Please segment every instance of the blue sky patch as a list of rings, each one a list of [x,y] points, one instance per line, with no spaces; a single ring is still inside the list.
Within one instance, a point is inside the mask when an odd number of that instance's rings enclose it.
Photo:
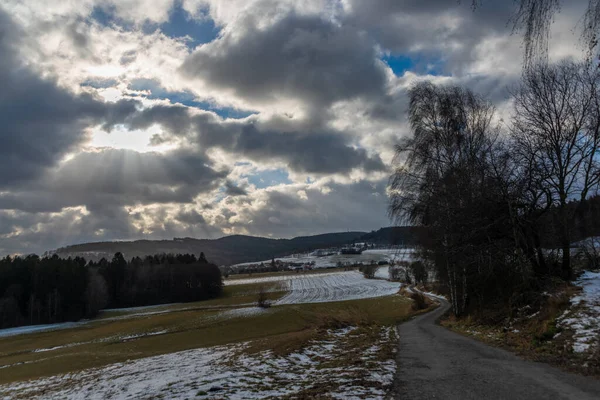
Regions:
[[[201,44],[210,42],[219,36],[220,29],[215,24],[213,20],[207,14],[203,14],[198,18],[193,18],[182,6],[181,1],[177,1],[169,12],[169,21],[160,24],[149,21],[144,22],[141,27],[142,31],[147,35],[159,30],[167,36],[173,38],[181,38],[186,37],[190,38],[186,42],[187,46],[192,49]],[[126,30],[132,30],[136,27],[130,22],[125,21],[115,16],[115,6],[95,6],[89,18],[104,26],[110,26],[114,25]]]
[[[177,2],[170,12],[169,17],[169,21],[158,26],[162,32],[169,37],[178,38],[187,36],[192,39],[187,41],[188,47],[193,48],[201,44],[211,42],[218,36],[220,29],[216,27],[213,20],[206,15],[198,19],[193,18],[182,6],[180,2]]]
[[[95,6],[92,11],[89,18],[95,21],[104,26],[108,26],[112,24],[115,20],[114,13],[114,7],[105,7]]]
[[[92,11],[89,18],[104,26],[111,26],[115,25],[127,31],[130,31],[134,29],[134,24],[130,22],[125,21],[115,15],[115,6],[95,6]]]
[[[438,76],[443,75],[444,69],[444,61],[440,58],[427,57],[419,54],[409,55],[398,54],[396,55],[387,55],[381,59],[388,64],[396,76],[402,76],[406,71],[410,71],[421,74],[428,74]]]
[[[89,78],[82,82],[79,86],[85,87],[89,87],[97,89],[102,89],[112,87],[118,84],[117,80],[113,78],[109,78],[93,77],[94,78]]]
[[[255,185],[256,188],[259,189],[281,184],[291,184],[292,182],[289,178],[288,172],[284,169],[274,169],[272,170],[265,170],[253,175],[247,175],[248,181],[251,184]]]

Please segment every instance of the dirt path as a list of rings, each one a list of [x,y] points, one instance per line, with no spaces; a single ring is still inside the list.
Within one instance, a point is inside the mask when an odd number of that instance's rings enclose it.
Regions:
[[[397,360],[398,366],[391,398],[402,399],[507,399],[511,400],[558,399],[600,399],[600,381],[563,372],[548,365],[526,361],[504,350],[492,347],[450,331],[434,323],[450,306],[444,300],[441,306],[435,311],[416,318],[398,327],[400,340]]]

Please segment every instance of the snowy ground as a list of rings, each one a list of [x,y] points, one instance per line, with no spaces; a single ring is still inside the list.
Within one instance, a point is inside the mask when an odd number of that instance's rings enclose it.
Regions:
[[[375,274],[375,278],[379,279],[383,279],[385,280],[389,279],[389,266],[381,266],[380,268],[379,266]]]
[[[66,329],[72,328],[80,326],[89,322],[87,319],[83,321],[75,322],[68,322],[52,324],[26,326],[11,328],[0,329],[0,337],[6,337],[24,334],[57,330]]]
[[[337,266],[339,261],[344,264],[367,263],[373,261],[377,262],[382,261],[400,261],[404,260],[408,261],[411,259],[414,249],[405,249],[393,248],[391,249],[379,249],[365,250],[361,255],[346,255],[338,254],[320,257],[309,254],[298,254],[286,257],[282,257],[274,259],[284,262],[295,263],[304,263],[315,262],[315,268],[325,268]],[[246,263],[237,264],[231,267],[259,264],[261,262],[250,262]],[[272,260],[263,260],[264,264],[269,264]]]
[[[593,272],[587,271],[577,280],[576,284],[584,289],[579,296],[572,297],[571,301],[572,307],[560,317],[558,322],[559,326],[568,328],[574,331],[573,351],[578,353],[590,351],[598,348],[600,340],[600,272]]]
[[[171,399],[206,398],[246,399],[253,398],[276,398],[293,395],[306,398],[316,395],[342,399],[382,399],[392,381],[395,367],[393,352],[395,348],[395,332],[392,328],[383,328],[368,332],[355,328],[345,328],[326,332],[322,340],[314,341],[295,353],[279,356],[268,350],[248,355],[244,351],[249,343],[191,350],[130,361],[58,376],[0,386],[0,398],[34,399],[38,398],[81,399],[167,398]]]
[[[167,304],[142,307],[104,310],[102,311],[124,311],[122,312],[141,310],[156,310],[150,311],[130,313],[123,315],[98,319],[88,319],[75,322],[67,322],[52,324],[26,326],[20,327],[0,329],[0,338],[33,333],[54,331],[80,327],[89,324],[100,322],[114,321],[142,317],[146,317],[178,311],[182,311],[194,309],[199,307],[182,307],[170,309],[165,307],[172,305],[182,304],[186,303],[175,303],[167,305]],[[222,308],[224,307],[215,306],[211,308]],[[212,307],[203,307],[208,309]]]
[[[349,271],[335,274],[322,274],[305,276],[301,276],[296,279],[289,280],[289,293],[280,299],[276,304],[289,304],[312,303],[352,300],[385,296],[394,294],[398,292],[400,288],[400,283],[371,279],[365,279],[362,274],[356,271]]]
[[[282,275],[258,278],[241,279],[225,281],[229,285],[281,281],[289,293],[274,304],[288,304],[315,303],[352,300],[385,296],[397,293],[400,288],[400,283],[384,281],[377,279],[365,279],[361,273],[357,271],[308,274]]]

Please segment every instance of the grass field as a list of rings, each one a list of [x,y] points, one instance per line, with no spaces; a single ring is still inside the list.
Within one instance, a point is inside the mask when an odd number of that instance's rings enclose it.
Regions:
[[[224,286],[223,293],[219,298],[197,302],[185,303],[181,303],[152,307],[151,310],[145,307],[140,310],[114,310],[102,312],[98,319],[101,320],[124,316],[129,316],[139,314],[157,313],[162,311],[169,312],[232,307],[238,307],[244,305],[250,305],[256,302],[257,298],[257,294],[261,288],[266,291],[268,300],[274,301],[286,294],[286,287],[280,282],[264,282],[262,283],[253,283],[241,285]]]
[[[256,301],[256,294],[263,283],[225,287],[224,297],[202,302],[170,305],[149,310],[120,312],[114,311],[106,313],[97,320],[76,328],[0,338],[0,383],[5,383],[47,376],[141,358],[190,349],[253,340],[247,351],[253,352],[269,349],[279,354],[294,351],[322,334],[323,330],[348,326],[381,326],[393,324],[410,316],[412,312],[410,300],[398,295],[350,301],[313,304],[301,304],[272,307],[268,309],[246,308]],[[269,299],[274,300],[285,294],[276,281],[267,285]]]

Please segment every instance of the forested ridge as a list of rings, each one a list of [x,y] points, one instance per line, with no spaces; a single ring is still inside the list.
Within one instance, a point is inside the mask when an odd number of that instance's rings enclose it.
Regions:
[[[120,252],[129,257],[144,257],[148,255],[167,253],[193,253],[197,254],[202,251],[208,259],[218,265],[230,265],[245,262],[261,261],[294,253],[310,251],[320,248],[340,246],[359,240],[366,232],[340,232],[308,236],[303,236],[290,239],[278,239],[241,235],[231,235],[216,239],[175,238],[171,240],[142,240],[87,243],[68,246],[57,249],[54,253],[65,258],[69,256],[83,256],[89,259],[98,259],[105,255]]]
[[[72,321],[96,316],[101,309],[151,305],[164,303],[197,301],[218,297],[222,291],[222,276],[217,266],[207,261],[202,253],[199,258],[191,254],[148,256],[144,258],[135,257],[127,262],[121,253],[116,253],[112,260],[88,261],[80,257],[63,259],[56,255],[41,258],[35,255],[23,257],[6,257],[0,260],[0,328]]]

